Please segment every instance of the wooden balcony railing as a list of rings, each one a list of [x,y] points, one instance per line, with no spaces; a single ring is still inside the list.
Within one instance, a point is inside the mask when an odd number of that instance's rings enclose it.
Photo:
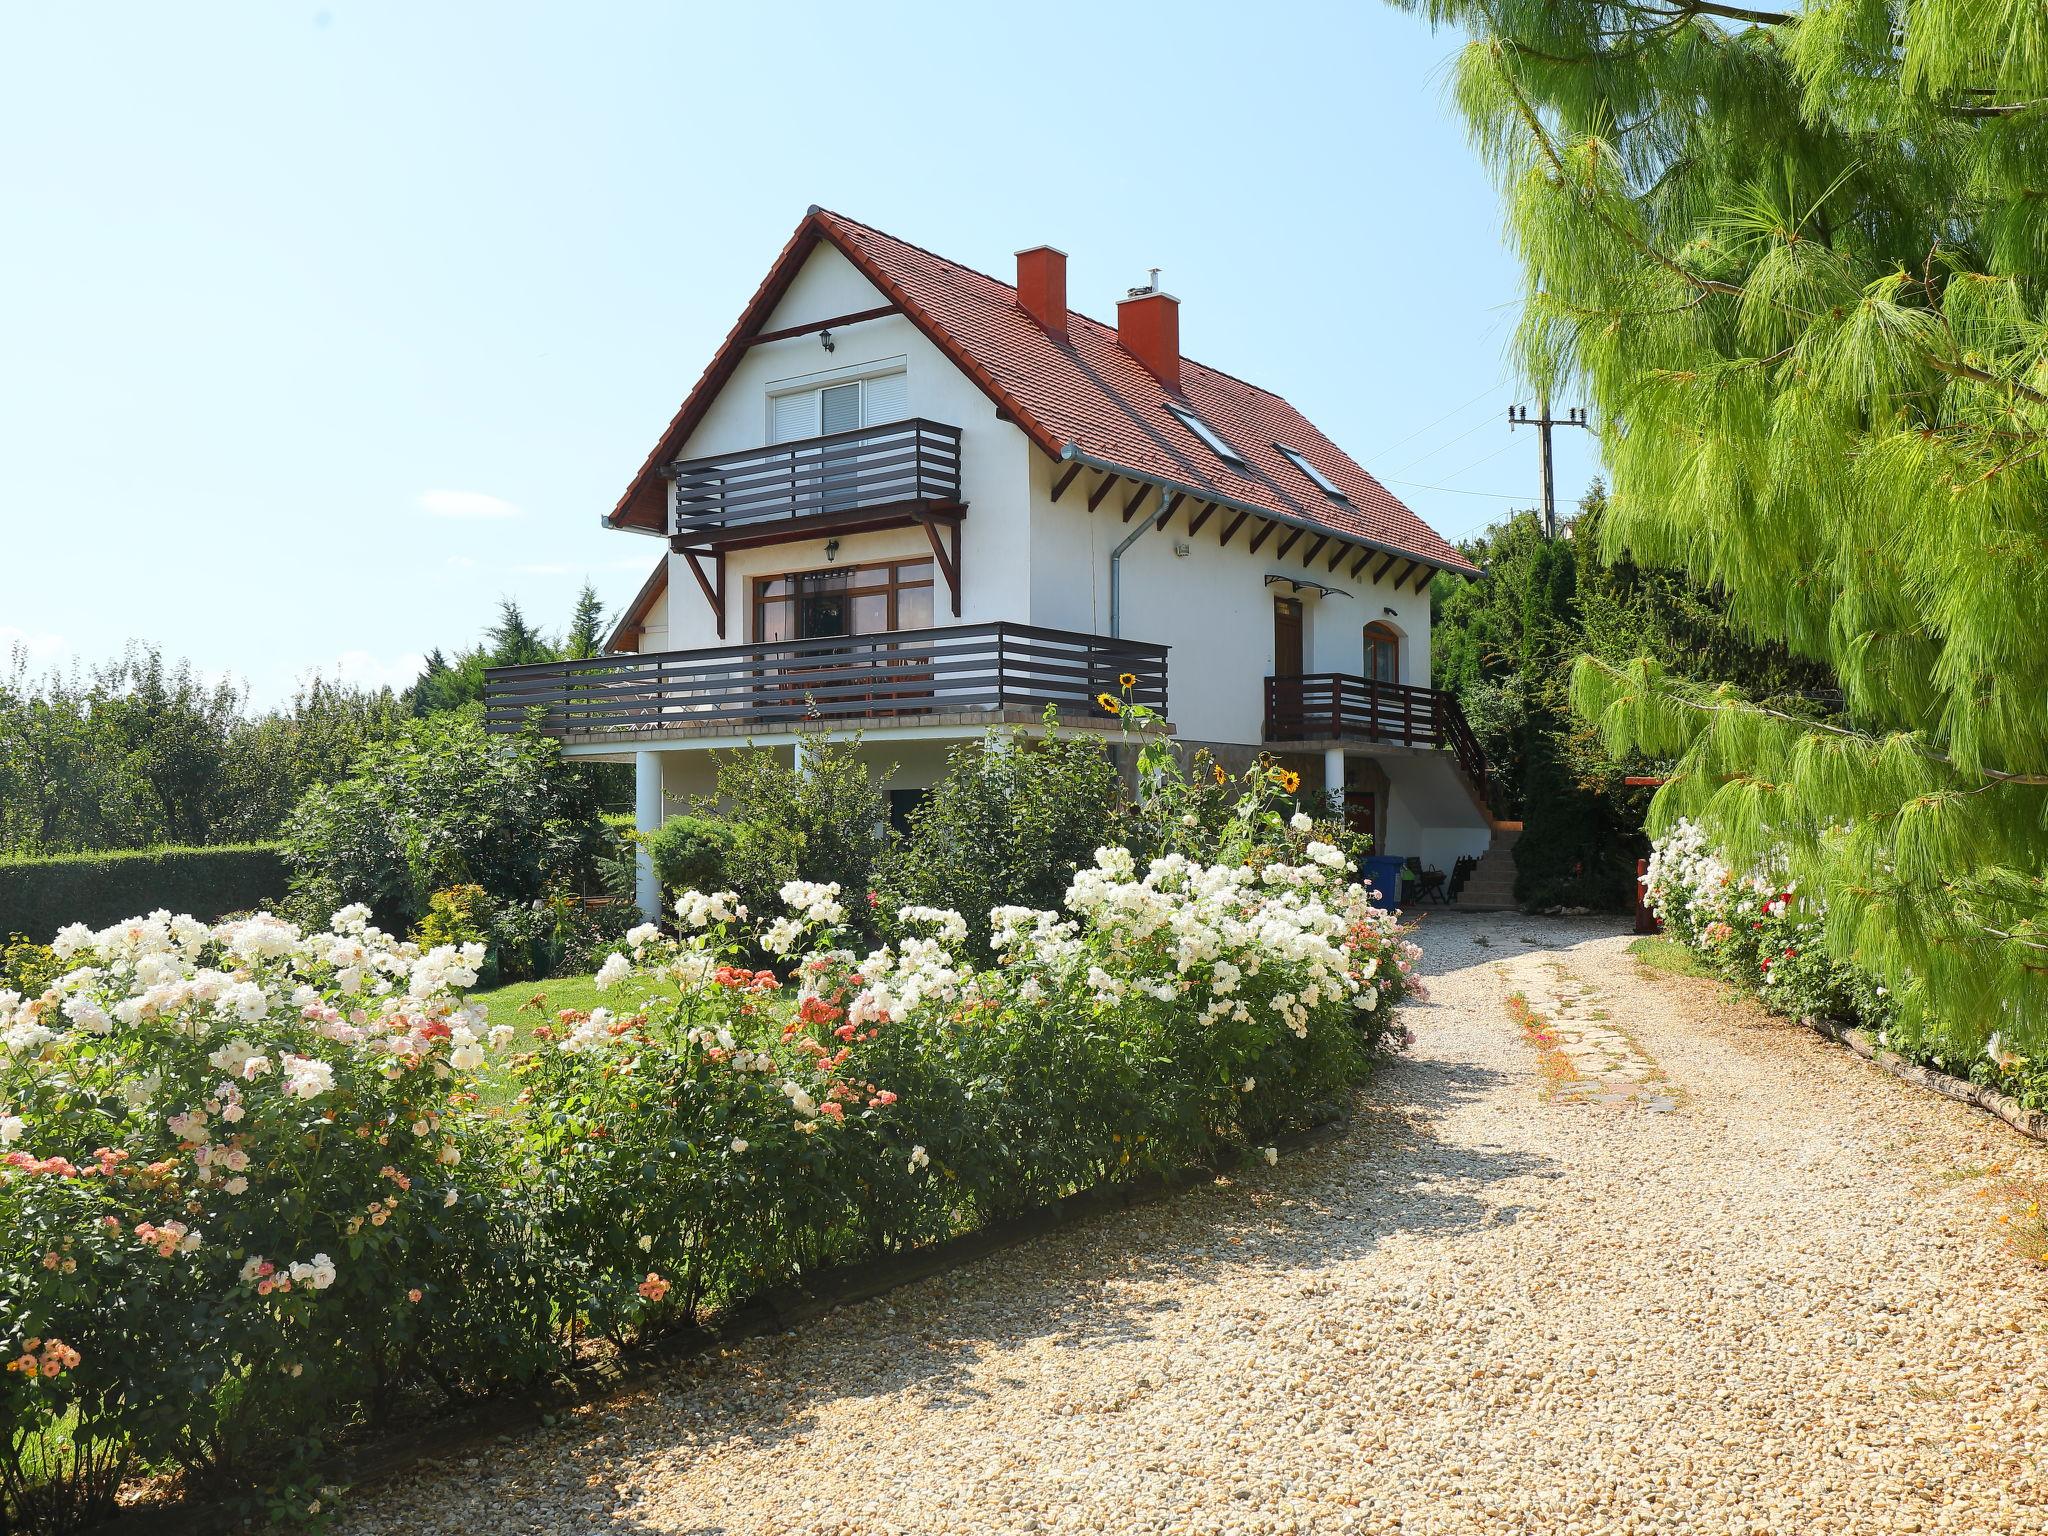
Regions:
[[[1350,739],[1448,749],[1483,800],[1490,801],[1490,783],[1485,754],[1453,695],[1436,690],[1345,674],[1314,674],[1290,677],[1268,677],[1265,692],[1265,736],[1269,742]]]
[[[495,668],[487,672],[485,702],[488,728],[511,732],[532,721],[548,735],[669,730],[702,726],[744,727],[794,722],[893,719],[957,711],[1058,708],[1101,716],[1098,694],[1123,695],[1120,675],[1137,679],[1127,696],[1164,713],[1167,699],[1166,646],[1001,623]]]
[[[692,544],[715,544],[781,532],[779,525],[850,524],[871,516],[917,509],[957,509],[961,504],[960,427],[917,419],[674,463],[667,471],[676,488],[673,535]]]

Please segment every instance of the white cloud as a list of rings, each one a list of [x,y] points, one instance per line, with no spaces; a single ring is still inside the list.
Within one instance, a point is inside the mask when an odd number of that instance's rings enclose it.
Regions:
[[[67,656],[71,650],[69,642],[62,636],[51,632],[26,630],[12,626],[0,625],[0,659],[10,655],[17,647],[24,650],[32,663],[45,663]]]
[[[450,569],[465,570],[474,568],[477,563],[473,557],[462,555],[451,555],[446,557],[445,563]]]
[[[520,508],[505,499],[476,491],[438,489],[422,492],[418,498],[418,505],[431,516],[455,519],[502,519],[520,516]]]

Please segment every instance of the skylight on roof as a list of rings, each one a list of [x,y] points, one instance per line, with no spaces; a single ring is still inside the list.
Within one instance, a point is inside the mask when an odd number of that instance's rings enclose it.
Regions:
[[[1283,444],[1274,444],[1275,448],[1307,478],[1330,497],[1335,500],[1348,502],[1348,497],[1321,471],[1299,451]]]
[[[1191,411],[1168,401],[1166,408],[1200,441],[1220,458],[1238,469],[1244,469],[1244,457],[1202,419]]]

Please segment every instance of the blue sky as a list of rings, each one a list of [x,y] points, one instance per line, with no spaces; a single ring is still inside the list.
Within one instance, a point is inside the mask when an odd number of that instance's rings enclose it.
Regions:
[[[1048,241],[1071,252],[1070,301],[1099,316],[1153,265],[1180,299],[1186,352],[1284,393],[1447,536],[1464,536],[1536,492],[1535,440],[1505,427],[1518,275],[1500,240],[1500,209],[1443,97],[1453,38],[1379,5],[786,5],[273,3],[16,6],[0,20],[0,174],[8,210],[0,273],[0,644],[26,642],[41,665],[114,655],[131,636],[247,681],[258,704],[282,700],[308,671],[402,684],[427,649],[472,643],[506,594],[558,629],[587,574],[612,606],[626,601],[653,560],[650,542],[597,526],[808,204],[817,202],[999,275],[1018,247]],[[1559,499],[1575,499],[1598,465],[1587,433],[1560,436]]]

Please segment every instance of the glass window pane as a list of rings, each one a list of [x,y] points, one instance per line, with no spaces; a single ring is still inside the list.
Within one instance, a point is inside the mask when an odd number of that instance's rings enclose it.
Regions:
[[[853,623],[851,632],[857,636],[885,632],[889,627],[889,600],[886,591],[855,595],[851,600]]]
[[[756,640],[763,642],[780,642],[792,638],[791,629],[792,605],[786,599],[765,601],[757,605]]]
[[[846,599],[837,592],[808,592],[798,599],[799,638],[813,638],[842,636],[848,633]]]
[[[927,585],[899,590],[897,594],[897,628],[905,630],[927,628],[933,624],[933,588]]]
[[[900,583],[919,582],[930,582],[933,578],[933,561],[925,560],[899,563],[895,568],[896,580]]]
[[[821,434],[830,434],[854,429],[861,425],[860,384],[857,382],[825,388],[820,394],[821,416]]]

